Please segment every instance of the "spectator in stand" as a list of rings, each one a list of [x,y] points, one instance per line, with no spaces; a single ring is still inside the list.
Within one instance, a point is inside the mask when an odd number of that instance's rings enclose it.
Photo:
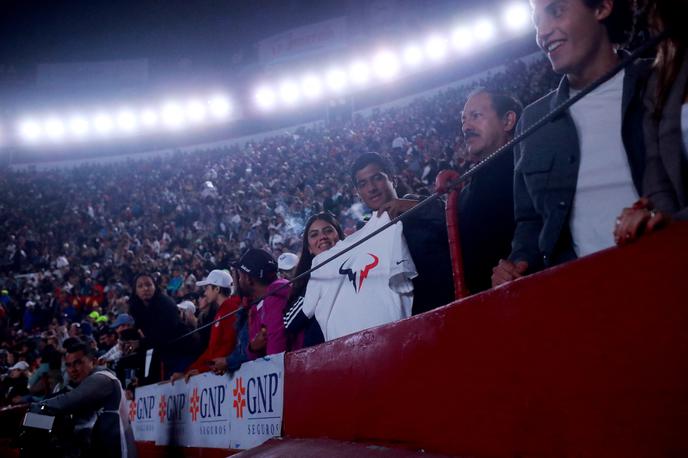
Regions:
[[[187,381],[191,376],[214,369],[222,371],[226,370],[226,356],[233,351],[237,341],[236,330],[236,310],[241,307],[241,298],[237,295],[233,294],[234,282],[231,275],[225,270],[212,270],[206,279],[195,283],[200,287],[204,287],[204,297],[207,302],[218,304],[218,309],[214,318],[215,322],[211,329],[209,344],[205,350],[187,370],[185,374],[178,372],[172,375],[171,380],[173,382],[183,377]]]
[[[438,201],[403,221],[403,234],[419,275],[413,281],[414,286],[413,315],[418,314],[452,302],[454,297],[451,262],[449,258],[448,239],[444,205]],[[368,208],[380,215],[386,211],[392,219],[412,208],[418,203],[418,199],[399,199],[395,190],[395,183],[391,163],[376,153],[368,153],[359,157],[351,166],[351,178],[360,197]]]
[[[464,271],[464,278],[468,292],[475,293],[491,288],[492,269],[497,262],[509,254],[514,229],[513,204],[513,152],[510,150],[493,159],[466,184],[460,194],[458,208],[460,237]],[[512,139],[516,124],[522,111],[522,106],[513,96],[479,87],[469,96],[461,117],[462,130],[471,162],[477,163],[496,151]]]
[[[188,300],[184,300],[177,305],[182,323],[186,325],[189,329],[197,329],[197,319],[195,316],[196,310],[196,306],[192,301]]]
[[[142,349],[154,348],[154,356],[151,364],[150,377],[151,382],[160,380],[160,375],[157,367],[159,362],[163,363],[163,373],[162,378],[166,379],[170,377],[172,373],[183,371],[193,360],[197,342],[195,334],[171,344],[175,340],[190,330],[181,322],[176,305],[172,299],[162,293],[156,284],[152,275],[144,273],[136,276],[133,285],[134,292],[130,305],[130,312],[138,328],[143,334]]]
[[[277,279],[277,263],[271,255],[263,250],[248,250],[234,267],[237,267],[239,288],[244,292],[243,296],[249,297],[252,301],[261,300],[250,309],[248,322],[250,343],[248,348],[251,361],[258,357],[278,353],[286,350],[286,335],[283,322],[283,313],[291,290],[286,280]]]
[[[25,361],[19,361],[9,368],[9,373],[2,381],[0,384],[0,393],[3,405],[13,404],[22,402],[23,397],[29,393],[28,388],[28,378],[29,364]]]
[[[536,132],[518,145],[516,153],[514,193],[516,228],[509,260],[500,260],[493,273],[492,282],[495,287],[532,272],[590,254],[614,245],[612,230],[615,217],[621,209],[637,200],[641,190],[645,156],[642,126],[643,113],[642,88],[648,69],[647,62],[641,61],[628,67],[571,107],[567,112]],[[526,129],[553,108],[612,69],[621,60],[615,49],[626,40],[632,20],[629,2],[622,0],[572,0],[565,2],[553,2],[549,0],[532,0],[533,18],[539,45],[547,55],[555,72],[564,74],[558,89],[526,108],[517,128],[517,133]]]
[[[305,347],[309,347],[324,342],[324,335],[315,317],[309,318],[301,311],[307,284],[311,275],[307,275],[293,283],[288,303],[288,308],[284,316],[284,323],[287,334],[289,351]],[[307,222],[303,233],[302,248],[296,269],[295,276],[300,275],[311,268],[313,258],[323,252],[331,248],[339,241],[346,239],[343,231],[336,219],[329,213],[321,213],[311,217]]]
[[[644,122],[645,142],[647,150],[646,166],[643,182],[644,196],[631,207],[624,209],[617,221],[614,234],[616,243],[622,244],[635,240],[643,234],[667,225],[673,219],[688,220],[688,33],[685,26],[687,20],[685,3],[668,0],[657,0],[648,4],[650,17],[649,22],[654,34],[669,29],[669,36],[659,46],[654,65],[654,70],[646,92],[645,102],[647,111]]]
[[[298,256],[292,253],[286,252],[280,255],[277,260],[278,266],[278,273],[279,277],[287,280],[291,280],[295,275],[295,269],[297,265],[299,260]]]

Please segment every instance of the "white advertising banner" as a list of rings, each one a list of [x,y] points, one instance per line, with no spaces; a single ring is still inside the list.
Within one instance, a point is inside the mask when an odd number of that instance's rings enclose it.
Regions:
[[[280,436],[283,413],[284,375],[284,353],[243,364],[231,377],[227,374],[222,376],[206,373],[192,377],[187,384],[182,379],[173,385],[168,383],[137,388],[135,401],[128,406],[136,441],[155,441],[157,445],[174,445],[207,448],[245,449],[257,446],[271,438]]]

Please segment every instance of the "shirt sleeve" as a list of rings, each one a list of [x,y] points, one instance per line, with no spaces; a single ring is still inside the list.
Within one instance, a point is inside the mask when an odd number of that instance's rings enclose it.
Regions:
[[[403,235],[403,225],[399,221],[392,230],[393,231],[392,250],[391,248],[392,257],[390,260],[390,268],[389,287],[397,293],[402,294],[412,293],[413,289],[413,284],[411,280],[418,275],[417,271],[406,242]]]
[[[112,393],[114,386],[114,382],[105,375],[93,374],[89,376],[73,390],[42,402],[41,404],[45,405],[60,412],[70,413],[90,409],[96,410],[102,407],[106,400]]]
[[[267,330],[267,342],[266,355],[274,354],[282,352],[286,350],[286,335],[283,320],[283,310],[287,300],[283,297],[277,297],[273,296],[265,299],[264,307],[266,307],[266,312],[263,323]]]

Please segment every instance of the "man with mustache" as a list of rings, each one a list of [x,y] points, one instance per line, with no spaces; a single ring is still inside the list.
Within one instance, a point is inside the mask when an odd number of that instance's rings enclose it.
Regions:
[[[491,288],[492,269],[499,260],[509,254],[514,227],[513,206],[513,152],[510,150],[493,159],[474,175],[461,191],[458,207],[460,235],[465,284],[470,293],[476,293]],[[511,140],[522,109],[521,103],[509,94],[478,88],[470,94],[462,112],[461,125],[469,160],[475,164],[492,154]]]

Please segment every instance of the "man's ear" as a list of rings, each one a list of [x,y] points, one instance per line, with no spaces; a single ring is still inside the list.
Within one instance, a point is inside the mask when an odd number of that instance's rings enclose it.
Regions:
[[[512,111],[508,111],[504,116],[503,119],[503,123],[505,132],[512,132],[517,122],[517,118],[516,113]]]
[[[602,0],[599,5],[595,7],[594,11],[595,17],[598,21],[603,21],[611,15],[614,6],[614,2],[620,0]]]

